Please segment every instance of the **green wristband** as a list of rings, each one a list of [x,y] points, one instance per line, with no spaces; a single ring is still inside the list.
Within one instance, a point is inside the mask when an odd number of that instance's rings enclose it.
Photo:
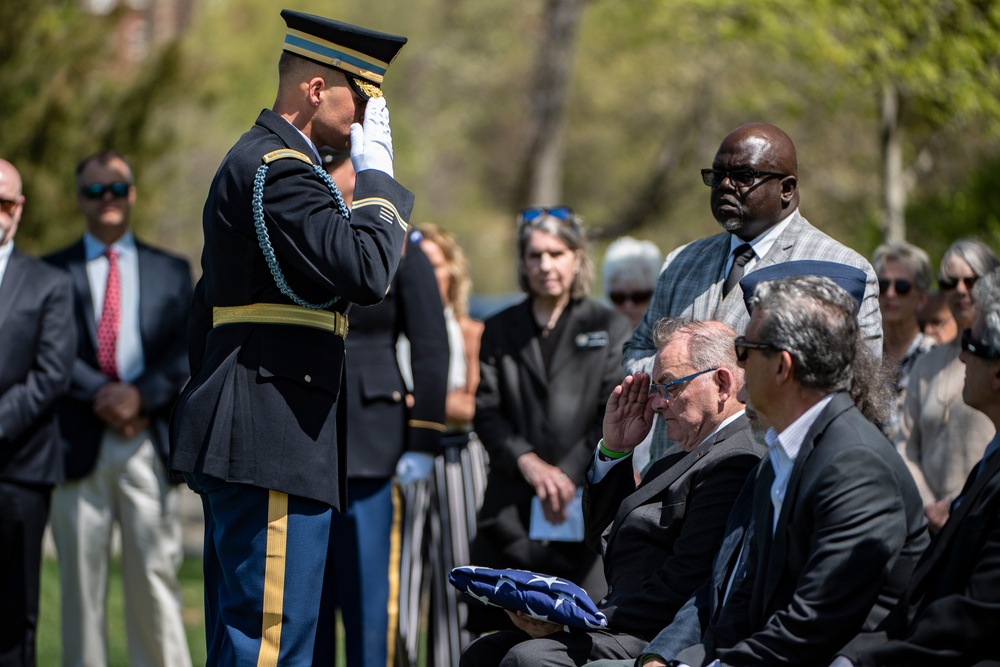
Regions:
[[[623,458],[631,454],[631,452],[618,452],[612,451],[604,447],[603,438],[599,442],[598,446],[601,453],[606,457],[610,459],[618,459]]]

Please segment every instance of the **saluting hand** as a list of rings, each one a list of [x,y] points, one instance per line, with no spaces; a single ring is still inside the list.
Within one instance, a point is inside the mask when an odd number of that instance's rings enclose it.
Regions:
[[[622,383],[614,388],[607,402],[603,425],[604,448],[617,452],[629,452],[641,443],[651,429],[654,415],[650,398],[648,394],[650,383],[650,377],[647,373],[638,372],[625,378]]]
[[[374,169],[393,176],[393,152],[388,110],[384,98],[371,98],[367,104],[363,124],[355,123],[351,125],[350,132],[351,141],[350,154],[356,172],[360,173],[365,170]]]

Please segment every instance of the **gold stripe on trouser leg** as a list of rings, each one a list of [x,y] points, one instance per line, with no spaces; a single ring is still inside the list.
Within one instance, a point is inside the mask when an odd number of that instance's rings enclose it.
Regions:
[[[387,667],[393,667],[395,660],[396,638],[399,619],[400,577],[401,544],[402,534],[402,514],[400,488],[393,482],[392,491],[392,498],[393,514],[390,537],[390,552],[388,578],[388,600],[387,611],[388,615],[387,632]]]
[[[288,515],[288,494],[269,489],[265,569],[263,594],[262,639],[256,667],[277,667],[279,657],[282,622],[284,583],[285,579]]]

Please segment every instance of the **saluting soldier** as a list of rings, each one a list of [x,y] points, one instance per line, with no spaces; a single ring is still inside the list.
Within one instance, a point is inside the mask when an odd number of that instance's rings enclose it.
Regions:
[[[348,304],[374,305],[384,297],[398,263],[413,202],[412,194],[394,180],[389,116],[380,89],[384,73],[407,39],[285,9],[280,13],[287,25],[276,101],[230,151],[216,173],[204,210],[203,276],[195,291],[190,335],[193,376],[178,402],[172,425],[172,466],[202,498],[205,515],[206,634],[209,664],[305,665],[334,663],[332,602],[326,574],[332,514],[345,506],[345,404],[341,399]],[[321,167],[318,146],[350,151],[357,177],[351,210]]]

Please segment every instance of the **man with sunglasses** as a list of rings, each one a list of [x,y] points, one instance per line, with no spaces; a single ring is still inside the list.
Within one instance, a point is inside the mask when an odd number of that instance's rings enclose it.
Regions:
[[[844,648],[834,665],[983,664],[1000,660],[996,632],[1000,625],[1000,568],[997,561],[1000,550],[1000,455],[1000,435],[994,435],[980,460],[972,468],[956,500],[952,503],[950,516],[923,555],[896,607],[875,632],[859,635]],[[960,357],[966,368],[962,397],[967,405],[987,416],[996,428],[1000,428],[1000,268],[979,279],[973,290],[979,313],[971,329],[966,329],[962,336]]]
[[[749,400],[767,422],[768,460],[756,478],[753,502],[754,533],[749,543],[750,574],[733,590],[718,618],[707,627],[700,644],[677,653],[676,662],[697,667],[716,659],[728,665],[809,665],[826,663],[854,633],[876,627],[897,600],[928,540],[920,495],[902,459],[877,428],[857,409],[848,391],[851,385],[859,331],[853,299],[826,277],[801,276],[757,284],[752,298],[753,312],[745,335],[735,339],[736,354],[745,372]]]
[[[858,317],[864,340],[881,356],[881,322],[876,275],[866,259],[809,224],[800,213],[796,150],[790,138],[779,128],[761,122],[739,127],[724,138],[710,168],[702,170],[703,182],[711,188],[710,205],[714,216],[724,232],[683,246],[668,254],[647,312],[623,350],[625,372],[650,371],[654,350],[651,338],[652,327],[663,316],[685,316],[700,320],[718,320],[743,333],[748,321],[738,282],[741,276],[758,268],[793,260],[824,260],[846,264],[866,271],[867,289]],[[665,430],[660,426],[654,431],[653,456],[662,455],[669,443]]]
[[[511,616],[519,630],[498,632],[475,641],[463,655],[462,665],[571,665],[582,665],[591,660],[635,658],[710,574],[713,557],[722,541],[730,507],[765,450],[753,437],[738,395],[744,383],[731,342],[735,332],[721,323],[665,318],[654,329],[657,351],[652,378],[643,372],[627,378],[610,393],[604,418],[603,434],[590,463],[584,501],[587,544],[603,555],[608,594],[598,605],[609,621],[606,630],[563,632],[560,626],[520,616]],[[682,450],[656,462],[636,489],[629,458],[651,428],[654,412],[661,416]]]
[[[20,174],[10,162],[0,159],[0,335],[4,343],[0,356],[0,538],[0,653],[0,664],[21,667],[35,667],[43,534],[49,513],[53,485],[63,481],[63,464],[53,406],[56,398],[68,388],[75,351],[72,286],[69,275],[15,249],[14,240],[25,202]]]
[[[77,205],[86,222],[86,232],[77,242],[45,259],[71,273],[75,286],[76,354],[69,393],[57,405],[67,481],[55,489],[50,523],[60,562],[63,665],[102,665],[107,663],[105,616],[111,540],[115,523],[120,528],[123,586],[127,611],[126,627],[131,664],[190,665],[177,572],[182,560],[179,490],[167,475],[169,415],[188,374],[186,334],[192,289],[188,262],[138,241],[130,229],[131,212],[137,198],[132,169],[124,156],[110,150],[81,159],[76,170]]]

